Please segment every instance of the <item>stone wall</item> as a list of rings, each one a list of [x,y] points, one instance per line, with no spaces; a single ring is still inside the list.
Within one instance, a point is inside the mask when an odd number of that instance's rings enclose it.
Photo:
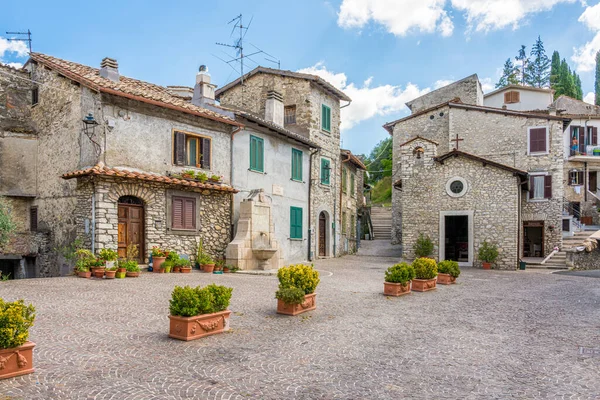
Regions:
[[[434,244],[433,258],[439,259],[440,250],[440,211],[459,211],[472,212],[473,224],[473,259],[478,266],[477,253],[482,242],[486,240],[497,243],[500,254],[494,268],[511,270],[517,268],[518,207],[520,186],[517,178],[512,173],[490,166],[484,167],[481,163],[462,157],[446,159],[443,164],[426,162],[420,166],[414,166],[415,175],[403,181],[402,213],[402,231],[403,257],[410,259],[414,258],[413,248],[420,233],[428,235]],[[456,176],[463,178],[467,184],[467,191],[464,196],[456,198],[449,196],[446,189],[447,181]]]
[[[476,74],[474,74],[461,80],[433,91],[406,103],[413,114],[423,110],[451,100],[457,97],[465,104],[483,105],[483,93],[481,85]]]
[[[341,193],[340,210],[340,235],[341,239],[340,244],[340,255],[357,253],[357,222],[359,219],[359,213],[360,209],[363,205],[363,193],[362,189],[363,179],[363,170],[359,169],[352,163],[348,161],[341,164],[341,168],[346,170],[347,175],[346,192],[343,191],[343,182],[340,182]],[[354,178],[354,191],[352,191],[351,183],[352,175]],[[346,216],[346,220],[343,219],[343,212]],[[343,179],[343,172],[340,177]],[[342,154],[342,159],[346,158]]]
[[[566,251],[567,262],[567,266],[576,270],[593,270],[600,269],[600,248],[596,248],[590,252],[584,251],[578,251],[573,249]]]

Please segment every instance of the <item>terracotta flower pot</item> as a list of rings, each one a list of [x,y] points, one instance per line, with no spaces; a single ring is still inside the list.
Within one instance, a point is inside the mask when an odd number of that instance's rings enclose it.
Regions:
[[[139,271],[135,272],[131,272],[127,271],[126,273],[126,277],[139,277],[140,273]]]
[[[226,273],[230,273],[230,272],[229,268],[225,267],[223,267],[223,272]]]
[[[487,262],[482,262],[483,269],[490,270],[491,268],[491,263]]]
[[[114,279],[117,271],[115,270],[107,270],[106,269],[105,274],[106,279]]]
[[[117,271],[119,273],[123,273],[127,272],[126,269],[127,268],[118,268]]]
[[[192,268],[190,267],[181,267],[181,273],[191,273]]]
[[[161,265],[165,262],[166,258],[167,257],[153,257],[153,272],[160,273],[160,269]]]
[[[29,341],[21,346],[13,348],[4,349],[0,349],[0,379],[4,379],[18,376],[32,373],[34,372],[33,363],[33,348],[35,347],[35,343]]]
[[[215,264],[205,264],[201,267],[203,267],[203,271],[207,273],[212,273],[214,270]]]
[[[88,271],[84,272],[79,272],[77,273],[79,277],[84,278],[90,278],[92,274],[91,271]]]
[[[180,271],[180,267],[176,266],[174,267],[173,268],[173,272],[175,273],[179,273]]]
[[[166,273],[166,272],[165,268],[163,268],[161,267],[158,271],[158,273]]]
[[[219,312],[210,314],[206,314],[190,317],[182,317],[169,315],[170,323],[169,337],[181,340],[188,341],[215,334],[221,333],[229,329],[229,317],[232,311],[226,310]]]
[[[304,303],[298,304],[291,304],[285,303],[278,299],[277,308],[277,314],[291,315],[293,316],[316,309],[316,293],[305,295]]]
[[[384,295],[389,296],[400,296],[411,293],[411,283],[410,281],[403,285],[400,283],[396,283],[384,282]]]
[[[94,277],[99,278],[103,278],[105,272],[104,268],[96,268],[94,271]]]
[[[431,290],[435,290],[436,288],[436,278],[432,278],[434,279],[413,279],[412,282],[412,291],[421,292],[429,291]]]
[[[452,275],[443,273],[438,273],[437,280],[437,284],[441,284],[446,285],[454,284],[456,279]]]

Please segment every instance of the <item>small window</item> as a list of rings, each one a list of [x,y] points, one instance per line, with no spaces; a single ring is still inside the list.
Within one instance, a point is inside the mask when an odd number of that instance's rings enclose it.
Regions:
[[[530,193],[529,198],[533,200],[539,200],[548,199],[552,197],[552,175],[535,175],[530,177]]]
[[[350,179],[350,192],[352,197],[355,197],[355,175],[353,174],[351,174]]]
[[[322,107],[322,130],[329,132],[331,131],[331,108],[323,104]]]
[[[35,205],[30,208],[30,231],[34,232],[38,230],[38,209]]]
[[[328,185],[330,184],[330,173],[331,169],[330,164],[330,160],[322,157],[321,161],[321,165],[320,178],[321,184]]]
[[[546,127],[539,127],[535,128],[528,128],[528,154],[548,154],[548,136]]]
[[[417,147],[413,150],[413,155],[417,160],[421,160],[423,158],[424,150],[421,146]]]
[[[284,109],[284,124],[295,124],[296,122],[296,105],[292,105],[290,106],[285,106]]]
[[[511,91],[504,93],[504,103],[506,104],[519,103],[520,101],[520,92],[516,91]]]
[[[39,89],[37,88],[33,88],[31,92],[32,96],[32,105],[34,105],[38,104],[39,100]]]
[[[174,196],[172,198],[172,221],[171,225],[172,229],[185,230],[196,230],[196,199],[194,198]]]
[[[206,169],[211,169],[211,158],[212,142],[210,138],[200,136],[176,131],[174,135],[174,147],[173,151],[174,157],[174,165],[189,166]]]
[[[303,235],[302,236],[303,231],[302,224],[303,223],[302,218],[303,211],[302,208],[292,206],[290,209],[290,239],[302,239]]]
[[[583,171],[574,170],[570,170],[572,171],[569,171],[569,185],[574,186],[578,186],[583,185],[583,181],[584,177],[583,175]]]
[[[264,172],[264,139],[251,135],[250,138],[250,170],[260,172]]]
[[[291,179],[297,181],[303,181],[303,151],[293,148],[292,149],[292,175]]]
[[[347,193],[347,170],[348,169],[344,168],[342,170],[342,189],[343,193]]]

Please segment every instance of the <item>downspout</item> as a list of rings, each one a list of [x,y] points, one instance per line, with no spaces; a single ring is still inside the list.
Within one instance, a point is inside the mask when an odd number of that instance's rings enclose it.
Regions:
[[[95,190],[95,185],[93,181],[92,182],[92,225],[91,230],[92,234],[91,241],[91,250],[95,255],[95,232],[96,214],[95,205],[96,201]]]
[[[230,151],[230,184],[233,189],[234,187],[234,152],[233,141],[236,133],[239,133],[244,127],[243,125],[237,127],[233,130],[231,134]],[[235,236],[234,227],[234,211],[235,193],[230,193],[230,229],[231,227],[230,236],[230,240],[233,240]]]
[[[337,255],[336,256],[337,244],[337,229],[338,227],[336,222],[337,210],[337,201],[335,201],[337,193],[336,194],[337,182],[338,184],[337,180],[333,186],[334,193],[333,194],[334,203],[333,201],[334,206],[333,215],[333,255],[334,259]],[[335,165],[332,170],[334,171],[335,169]]]
[[[308,217],[308,250],[307,259],[312,262],[311,251],[312,246],[311,223],[311,204],[312,200],[311,198],[312,176],[312,163],[313,157],[320,149],[316,149],[310,153],[309,160],[309,169],[308,192],[308,213],[307,211]]]
[[[517,232],[517,261],[521,260],[521,230],[522,220],[521,216],[522,202],[522,185],[525,183],[519,183],[521,178],[517,175],[517,180],[518,186],[517,184],[518,194],[518,209]],[[517,265],[517,269],[519,269],[519,265]]]

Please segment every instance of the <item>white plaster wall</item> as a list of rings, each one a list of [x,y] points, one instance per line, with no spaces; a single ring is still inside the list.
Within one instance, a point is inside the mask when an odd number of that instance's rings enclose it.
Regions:
[[[504,100],[504,93],[508,91],[518,91],[520,94],[520,102],[516,103],[506,104],[507,109],[520,111],[537,110],[545,110],[553,103],[553,97],[551,93],[527,90],[521,90],[513,88],[507,88],[507,89],[486,97],[484,99],[484,105],[490,107],[501,108],[505,105]]]

